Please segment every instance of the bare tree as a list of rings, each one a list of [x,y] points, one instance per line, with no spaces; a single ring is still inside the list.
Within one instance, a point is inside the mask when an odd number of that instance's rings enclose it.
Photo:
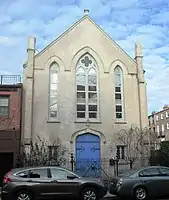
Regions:
[[[128,129],[122,129],[118,134],[117,132],[116,139],[118,144],[123,145],[125,146],[126,150],[126,159],[129,163],[130,165],[130,169],[132,169],[133,165],[133,164],[138,158],[140,150],[140,145],[141,137],[139,129],[136,127],[131,127]]]
[[[38,141],[31,143],[30,150],[31,151],[27,151],[24,145],[22,148],[22,153],[20,157],[21,157],[22,164],[25,166],[37,166],[44,165],[42,166],[49,165],[55,165],[59,166],[61,165],[65,165],[67,161],[66,156],[66,155],[68,151],[66,147],[62,144],[59,138],[55,138],[57,139],[50,145],[48,145],[46,141],[38,136],[37,135]]]
[[[156,138],[155,139],[154,135],[152,140],[152,132],[148,129],[146,128],[142,130],[135,126],[132,126],[128,129],[123,129],[119,131],[116,135],[116,140],[117,144],[122,145],[124,145],[126,150],[126,159],[128,163],[129,161],[130,167],[131,170],[133,168],[133,164],[139,159],[140,159],[140,161],[144,159],[148,160],[149,158],[151,149],[154,144],[155,146],[155,142]]]
[[[159,141],[157,135],[157,133],[152,130],[151,130],[147,128],[144,128],[142,132],[143,140],[142,142],[144,147],[142,152],[141,152],[144,157],[148,157],[149,159],[152,150],[156,150],[156,149],[160,148],[159,145]]]

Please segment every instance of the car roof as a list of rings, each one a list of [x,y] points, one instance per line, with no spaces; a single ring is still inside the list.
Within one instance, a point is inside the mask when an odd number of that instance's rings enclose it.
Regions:
[[[127,174],[133,174],[142,172],[144,170],[156,168],[165,168],[169,170],[169,167],[163,166],[146,166],[148,167],[143,167],[136,169],[132,169],[128,171],[125,171],[118,175],[123,176],[125,176]]]
[[[165,168],[169,169],[169,167],[163,166],[158,166],[160,165],[156,166],[155,165],[153,166],[142,167],[141,170],[146,169],[159,168]]]
[[[143,170],[157,168],[165,168],[169,170],[169,167],[163,166],[161,166],[157,165],[159,166],[155,165],[153,166],[149,166],[140,168],[137,170],[135,171],[139,172]]]
[[[9,171],[12,173],[14,173],[27,170],[35,169],[39,169],[52,168],[62,169],[72,172],[70,170],[57,166],[28,166],[26,167],[14,168]]]

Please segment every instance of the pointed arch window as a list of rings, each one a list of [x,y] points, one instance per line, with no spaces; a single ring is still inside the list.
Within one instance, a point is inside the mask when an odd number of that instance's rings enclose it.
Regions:
[[[124,112],[123,97],[123,75],[122,70],[120,66],[118,66],[114,69],[115,81],[115,107],[116,115],[116,119],[123,119],[124,117]]]
[[[76,69],[76,89],[77,103],[76,108],[77,114],[77,118],[84,119],[98,119],[99,117],[99,105],[98,86],[98,76],[97,69],[95,61],[91,55],[87,53],[79,59]]]
[[[58,117],[58,67],[57,62],[56,64],[55,62],[51,64],[49,71],[49,119],[54,120],[56,120]]]

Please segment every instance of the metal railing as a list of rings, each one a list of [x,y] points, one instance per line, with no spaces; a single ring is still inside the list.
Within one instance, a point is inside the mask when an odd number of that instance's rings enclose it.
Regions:
[[[21,83],[21,76],[19,75],[0,75],[0,84],[3,85],[14,85],[20,83]]]

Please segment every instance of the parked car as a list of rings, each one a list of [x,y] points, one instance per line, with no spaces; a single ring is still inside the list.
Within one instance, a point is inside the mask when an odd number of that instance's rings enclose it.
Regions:
[[[107,190],[101,181],[87,178],[83,178],[72,172],[63,168],[57,167],[37,167],[23,168],[13,169],[5,175],[1,191],[1,196],[2,200],[24,200],[43,199],[48,200],[46,199],[61,197],[67,197],[80,198],[83,200],[98,200],[107,194]]]
[[[127,197],[125,198],[131,197],[129,198],[134,197],[134,199],[140,200],[144,200],[151,197],[154,198],[158,198],[169,197],[169,169],[168,167],[158,166],[150,166],[150,167],[139,169],[140,170],[131,171],[124,173],[117,177],[113,178],[110,182],[109,187],[108,189],[110,193],[116,195],[120,197]]]

